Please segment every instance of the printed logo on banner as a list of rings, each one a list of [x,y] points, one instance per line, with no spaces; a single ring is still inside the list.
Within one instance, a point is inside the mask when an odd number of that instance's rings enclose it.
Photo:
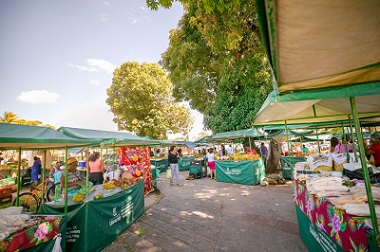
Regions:
[[[241,172],[241,170],[237,169],[231,169],[228,167],[227,166],[226,173],[226,174],[231,175],[239,175]]]
[[[123,219],[124,218],[128,218],[128,222],[133,216],[133,204],[134,203],[130,202],[129,203],[125,205],[120,208],[120,213],[117,212],[117,208],[115,206],[113,209],[112,213],[114,217],[109,220],[109,225],[112,226]]]

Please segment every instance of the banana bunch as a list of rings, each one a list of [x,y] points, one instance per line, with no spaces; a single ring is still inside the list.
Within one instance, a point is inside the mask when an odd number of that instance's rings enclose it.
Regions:
[[[105,190],[109,190],[117,188],[116,187],[116,182],[112,180],[112,181],[105,182],[102,184],[102,188]]]
[[[73,200],[73,202],[78,203],[83,201],[85,197],[85,195],[81,193],[78,192],[78,193],[74,195]]]
[[[95,200],[103,198],[104,196],[102,192],[97,193],[96,195],[94,195],[93,199]]]

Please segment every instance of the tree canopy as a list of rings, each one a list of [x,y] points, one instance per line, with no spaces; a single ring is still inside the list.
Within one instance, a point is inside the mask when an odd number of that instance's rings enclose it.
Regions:
[[[110,106],[110,111],[115,115],[113,120],[117,125],[119,130],[124,130],[131,131],[140,136],[146,136],[158,139],[166,139],[169,133],[180,133],[187,135],[193,124],[193,120],[190,116],[190,112],[188,108],[175,101],[172,97],[172,91],[173,87],[169,79],[166,71],[157,64],[130,62],[126,62],[114,71],[113,79],[111,85],[107,90],[108,97],[105,102]]]
[[[0,116],[0,122],[5,123],[18,124],[36,126],[48,127],[54,129],[55,129],[55,127],[49,124],[43,124],[41,121],[37,120],[28,120],[20,118],[18,115],[12,112],[7,112],[7,111],[3,113],[3,116]]]
[[[177,100],[187,100],[191,107],[204,114],[204,123],[206,128],[211,130],[215,133],[250,128],[255,115],[272,88],[270,70],[261,42],[257,19],[255,0],[226,1],[222,0],[216,1],[205,0],[195,1],[182,0],[185,12],[177,28],[170,32],[170,44],[168,48],[162,55],[162,64],[169,72],[170,78],[174,86],[173,95]],[[173,2],[169,0],[147,0],[148,6],[156,10],[159,6],[169,8]]]

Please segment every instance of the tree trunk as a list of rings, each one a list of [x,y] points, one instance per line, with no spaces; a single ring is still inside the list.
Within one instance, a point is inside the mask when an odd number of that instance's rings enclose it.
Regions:
[[[268,153],[268,154],[266,162],[266,172],[267,174],[276,173],[279,168],[280,164],[281,150],[280,145],[277,141],[272,138],[271,139],[269,144]]]

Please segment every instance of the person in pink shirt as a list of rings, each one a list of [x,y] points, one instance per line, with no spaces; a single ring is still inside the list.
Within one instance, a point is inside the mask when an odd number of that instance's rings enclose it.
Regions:
[[[104,170],[104,164],[103,160],[100,159],[100,155],[99,152],[94,152],[89,158],[88,170],[89,172],[89,181],[93,183],[93,185],[98,185],[103,183],[104,177],[103,178]]]

